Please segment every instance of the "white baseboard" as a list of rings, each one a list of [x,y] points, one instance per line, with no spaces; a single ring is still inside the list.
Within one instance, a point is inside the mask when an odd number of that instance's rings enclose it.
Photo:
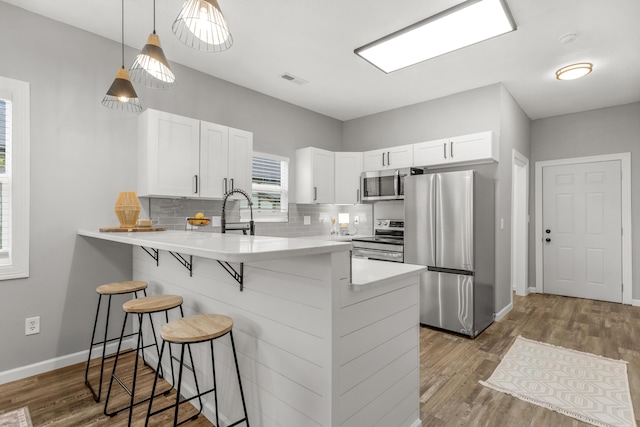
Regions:
[[[417,419],[412,425],[411,427],[422,427],[423,424],[422,423],[421,419]]]
[[[510,312],[513,308],[513,303],[509,303],[508,305],[499,312],[495,314],[494,319],[495,317],[495,321],[499,321],[500,320]]]
[[[632,299],[631,302],[632,306],[640,306],[640,300],[636,299]]]
[[[82,362],[86,362],[89,351],[85,350],[80,352],[75,353],[43,361],[33,364],[6,371],[0,373],[0,384],[4,384],[65,367]],[[117,351],[117,341],[107,345],[107,354]],[[127,349],[132,348],[133,343],[132,339],[123,340],[122,349]],[[95,347],[92,353],[92,357],[98,357],[102,351],[102,346]]]

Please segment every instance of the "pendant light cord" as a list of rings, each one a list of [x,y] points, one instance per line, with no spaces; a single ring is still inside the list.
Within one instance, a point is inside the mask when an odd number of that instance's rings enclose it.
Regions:
[[[122,68],[124,68],[124,62],[125,64],[124,57],[124,0],[122,0],[121,15],[121,24],[122,22],[121,29],[121,40],[122,60]]]
[[[153,34],[156,34],[156,2],[157,1],[153,0]]]

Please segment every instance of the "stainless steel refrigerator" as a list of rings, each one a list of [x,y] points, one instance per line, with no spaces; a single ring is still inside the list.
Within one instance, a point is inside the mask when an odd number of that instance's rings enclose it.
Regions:
[[[422,274],[420,280],[420,323],[474,337],[492,323],[494,318],[495,236],[495,209],[493,180],[484,178],[474,171],[470,170],[409,176],[405,180],[405,238],[405,262],[428,266],[428,271]]]

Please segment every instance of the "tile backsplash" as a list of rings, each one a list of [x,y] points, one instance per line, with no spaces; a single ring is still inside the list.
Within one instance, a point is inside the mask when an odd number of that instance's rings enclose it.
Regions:
[[[373,215],[373,207],[369,204],[347,205],[305,205],[289,203],[289,222],[256,222],[256,235],[282,237],[295,237],[329,235],[332,229],[331,218],[335,218],[337,223],[338,213],[348,213],[350,222],[349,227],[349,234],[366,235],[372,235]],[[156,225],[165,226],[169,229],[184,230],[186,218],[194,215],[198,212],[203,212],[206,217],[220,217],[222,212],[222,200],[216,200],[157,198],[139,197],[142,208],[139,218],[151,218]],[[226,210],[227,222],[239,222],[239,201],[228,200]],[[219,232],[220,226],[208,226],[198,228],[199,231]],[[304,219],[307,215],[310,220],[310,225],[304,225]],[[356,215],[359,219],[359,225],[354,224]]]

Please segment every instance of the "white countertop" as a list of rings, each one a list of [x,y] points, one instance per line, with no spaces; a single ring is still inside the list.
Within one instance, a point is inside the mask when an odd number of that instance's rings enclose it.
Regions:
[[[397,279],[421,273],[427,271],[427,267],[419,265],[382,261],[371,260],[359,258],[352,258],[352,286],[356,288],[359,287],[373,285],[384,282],[390,279]]]
[[[263,236],[247,236],[236,234],[206,233],[200,232],[171,230],[158,232],[101,232],[97,230],[78,230],[79,235],[93,238],[169,251],[211,259],[230,262],[241,262],[262,261],[294,256],[302,256],[344,251],[348,251],[352,247],[348,241],[326,241],[314,239],[269,237]]]

